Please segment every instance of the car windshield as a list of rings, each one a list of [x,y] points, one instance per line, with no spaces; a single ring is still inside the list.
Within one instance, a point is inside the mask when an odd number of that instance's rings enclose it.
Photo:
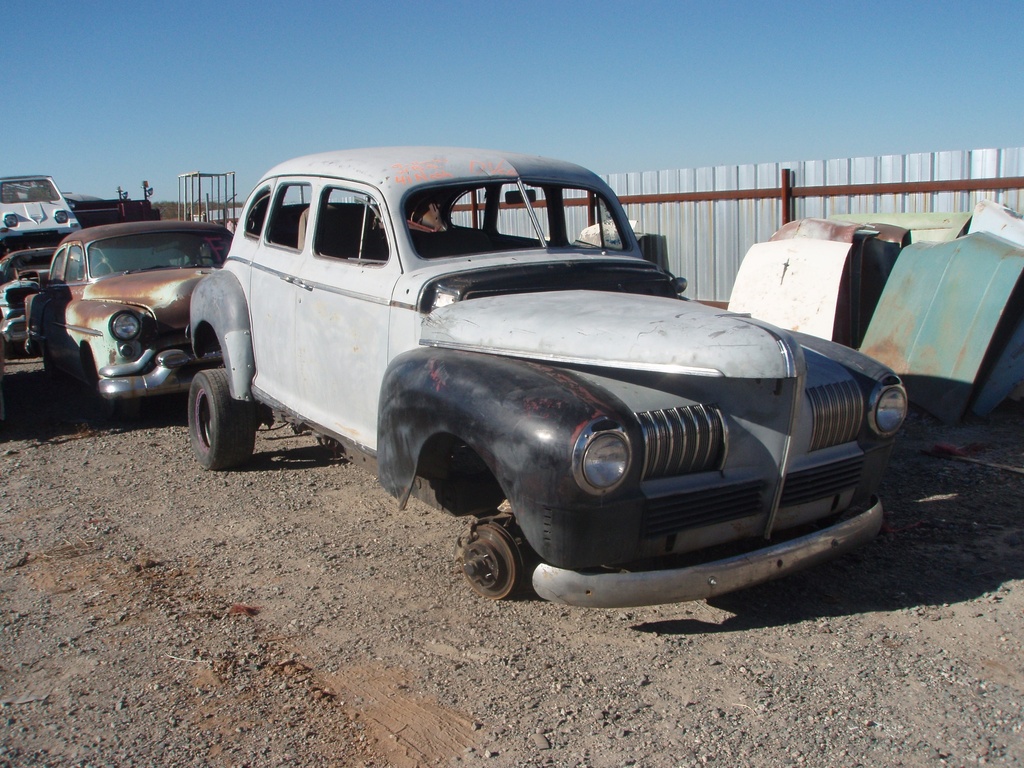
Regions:
[[[59,202],[60,196],[51,180],[45,178],[6,180],[0,182],[0,203],[7,204],[42,202]]]
[[[88,246],[89,273],[95,278],[110,274],[157,269],[189,267],[219,267],[224,261],[231,241],[230,234],[183,232],[170,231],[134,234],[106,239],[94,242]]]
[[[600,193],[587,189],[542,182],[508,179],[453,186],[438,186],[419,190],[409,195],[404,204],[405,216],[410,237],[419,255],[424,258],[439,258],[517,249],[558,248],[624,250],[630,247],[611,206]]]

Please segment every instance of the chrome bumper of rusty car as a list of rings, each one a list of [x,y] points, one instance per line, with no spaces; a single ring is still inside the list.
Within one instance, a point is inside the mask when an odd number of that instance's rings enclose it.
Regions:
[[[554,602],[587,607],[618,608],[683,602],[710,598],[771,580],[834,558],[873,539],[880,529],[883,517],[882,503],[875,497],[869,509],[826,529],[737,556],[703,564],[676,569],[636,572],[583,573],[540,564],[533,573],[533,587],[540,597]]]
[[[25,341],[28,337],[25,317],[23,314],[9,317],[5,318],[0,326],[0,334],[6,341],[11,342]]]
[[[99,369],[98,390],[101,396],[110,399],[127,399],[189,391],[192,376],[181,370],[196,361],[196,357],[177,349],[169,349],[157,353],[154,349],[149,349],[136,361],[125,364],[106,366]],[[153,363],[152,369],[142,374]]]

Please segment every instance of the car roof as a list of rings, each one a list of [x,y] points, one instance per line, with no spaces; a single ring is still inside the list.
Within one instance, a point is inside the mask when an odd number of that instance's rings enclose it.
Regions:
[[[403,194],[416,187],[464,179],[478,180],[487,177],[498,179],[524,176],[539,180],[547,179],[601,188],[605,184],[592,172],[574,163],[542,157],[494,150],[436,146],[407,146],[342,150],[302,156],[277,164],[264,175],[264,180],[279,176],[316,176],[339,178],[371,184],[390,193]]]
[[[87,243],[111,237],[154,232],[163,232],[178,231],[226,235],[231,238],[231,234],[223,225],[203,222],[193,222],[178,220],[158,220],[152,221],[131,222],[110,224],[86,228],[75,232],[65,237],[62,243],[73,241]]]

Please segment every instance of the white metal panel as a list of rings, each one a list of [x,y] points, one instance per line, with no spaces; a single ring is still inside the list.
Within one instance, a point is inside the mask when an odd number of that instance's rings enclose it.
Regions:
[[[748,251],[738,271],[729,304],[730,311],[743,312],[781,327],[810,334],[828,340],[832,339],[840,284],[851,243],[804,238],[796,238],[755,244]]]

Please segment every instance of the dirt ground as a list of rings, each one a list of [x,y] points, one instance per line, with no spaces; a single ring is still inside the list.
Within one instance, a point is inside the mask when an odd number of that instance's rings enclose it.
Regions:
[[[901,436],[882,490],[888,521],[881,537],[845,558],[770,584],[707,602],[615,611],[568,608],[530,599],[490,604],[472,595],[454,566],[454,546],[464,524],[414,502],[402,512],[367,473],[284,428],[261,431],[252,465],[229,473],[202,472],[190,454],[182,397],[148,403],[141,422],[107,422],[96,400],[73,384],[49,381],[36,360],[13,360],[5,378],[8,420],[0,429],[0,766],[575,766],[908,766],[1024,763],[1024,499],[1024,430],[1024,409],[1007,403],[989,418],[951,427],[914,413]],[[974,462],[926,455],[938,443],[966,448]]]

